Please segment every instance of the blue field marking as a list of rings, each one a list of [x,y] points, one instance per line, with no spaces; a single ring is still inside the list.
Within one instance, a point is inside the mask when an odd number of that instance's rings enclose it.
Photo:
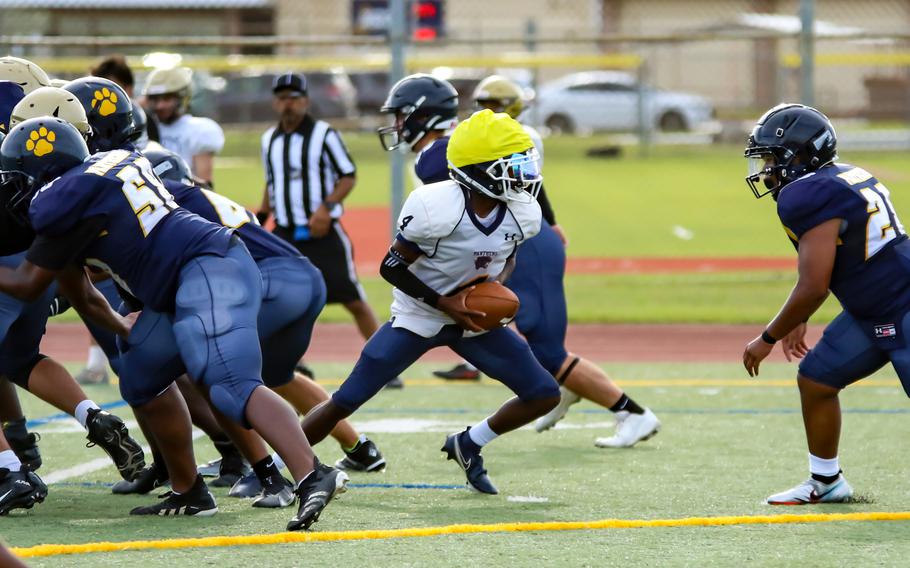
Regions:
[[[464,484],[460,485],[444,484],[412,483],[348,483],[347,487],[360,488],[403,489],[461,490],[465,488]],[[94,488],[111,488],[115,483],[107,482],[93,482],[89,481],[81,482],[70,482],[65,481],[54,484],[55,487],[71,487]]]
[[[64,413],[58,413],[48,416],[29,420],[25,423],[27,428],[33,428],[47,423],[72,417],[71,415]],[[103,410],[108,410],[127,406],[127,402],[121,400],[111,402],[102,404],[100,406]]]

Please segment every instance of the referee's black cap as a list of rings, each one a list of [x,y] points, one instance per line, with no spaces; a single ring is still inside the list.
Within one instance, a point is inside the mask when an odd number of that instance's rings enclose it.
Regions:
[[[307,94],[307,82],[305,76],[301,73],[288,72],[277,76],[273,82],[273,93],[276,93],[281,90],[289,89],[305,95]]]

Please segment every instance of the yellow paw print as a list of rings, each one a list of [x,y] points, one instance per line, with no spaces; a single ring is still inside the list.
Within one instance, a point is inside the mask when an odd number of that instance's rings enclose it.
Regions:
[[[92,102],[92,108],[95,109],[98,105],[98,110],[101,116],[107,116],[116,112],[117,108],[118,97],[116,93],[109,90],[109,89],[105,87],[100,90],[95,90]]]
[[[56,141],[56,135],[54,131],[49,131],[43,126],[36,131],[30,133],[29,138],[26,142],[26,149],[32,152],[35,156],[40,157],[52,152],[54,148],[52,142]]]

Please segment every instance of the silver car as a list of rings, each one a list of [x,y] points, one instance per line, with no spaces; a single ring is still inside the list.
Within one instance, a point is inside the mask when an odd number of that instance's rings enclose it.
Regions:
[[[540,87],[537,94],[535,108],[530,111],[536,122],[554,131],[569,133],[579,131],[628,131],[637,129],[639,124],[638,98],[640,94],[637,80],[628,73],[612,71],[592,71],[570,74]],[[684,131],[694,129],[713,118],[714,110],[709,101],[700,96],[686,93],[665,91],[646,87],[642,92],[645,98],[645,116],[652,127],[665,131]]]

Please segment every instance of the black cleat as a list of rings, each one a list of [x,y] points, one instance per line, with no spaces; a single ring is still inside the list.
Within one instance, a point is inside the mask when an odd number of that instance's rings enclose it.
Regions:
[[[196,481],[191,489],[186,494],[179,494],[169,491],[159,497],[160,501],[152,505],[134,508],[130,513],[132,515],[183,516],[197,516],[204,517],[211,516],[219,511],[213,497],[201,476],[197,476]]]
[[[270,476],[262,485],[262,490],[261,494],[253,500],[252,506],[260,508],[282,508],[292,505],[296,499],[296,495],[294,492],[293,484],[282,476]]]
[[[287,531],[307,530],[313,523],[317,522],[321,513],[335,495],[347,491],[345,486],[349,477],[342,471],[322,464],[316,459],[314,471],[301,481],[294,492],[300,500],[297,513],[289,522],[287,526]]]
[[[448,380],[456,380],[477,381],[481,379],[481,374],[479,370],[472,368],[465,364],[461,363],[446,371],[433,371],[434,376]]]
[[[263,487],[257,475],[252,470],[236,482],[230,489],[228,494],[230,497],[243,498],[255,498],[261,494]]]
[[[128,430],[122,420],[118,417],[100,409],[89,409],[86,423],[88,431],[88,447],[99,445],[111,458],[124,480],[131,481],[139,475],[145,465],[143,450],[137,442],[130,437]]]
[[[43,502],[47,495],[47,487],[35,473],[24,466],[17,472],[12,472],[5,468],[0,468],[0,515],[7,515],[11,510],[19,508],[30,509],[37,503]]]
[[[151,465],[143,469],[135,480],[131,481],[122,480],[115,483],[112,489],[112,493],[121,495],[130,494],[147,494],[153,490],[169,483],[169,478],[164,468],[159,468],[156,463],[152,463]]]
[[[498,491],[489,478],[483,466],[483,459],[480,453],[480,449],[470,439],[464,440],[468,435],[469,428],[462,432],[449,435],[440,451],[447,452],[447,459],[456,461],[466,474],[468,486],[480,493],[496,495]]]
[[[205,477],[218,477],[219,475],[222,458],[219,457],[204,464],[197,465],[197,473]]]
[[[350,451],[344,450],[345,457],[336,462],[335,468],[346,471],[377,472],[385,470],[386,462],[382,455],[374,443],[369,438],[362,441],[358,441],[357,445]]]
[[[230,453],[220,461],[219,474],[210,484],[214,487],[231,487],[252,470],[249,465],[239,452],[235,453]]]
[[[42,465],[42,461],[39,449],[37,443],[40,439],[40,435],[36,433],[29,433],[26,428],[26,421],[24,417],[16,420],[12,420],[4,423],[3,434],[13,451],[19,459],[21,463],[27,466],[31,471],[35,471]]]
[[[391,380],[385,384],[384,389],[391,389],[396,390],[404,388],[404,383],[400,377],[396,377]]]

